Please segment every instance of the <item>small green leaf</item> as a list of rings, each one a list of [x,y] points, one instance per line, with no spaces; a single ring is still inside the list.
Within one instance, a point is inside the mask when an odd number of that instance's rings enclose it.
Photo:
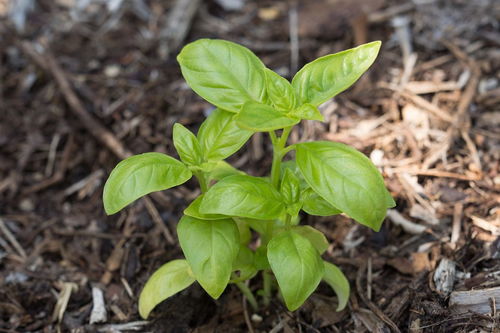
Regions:
[[[271,268],[267,257],[267,247],[264,245],[260,245],[262,246],[258,247],[255,253],[254,258],[255,256],[254,262],[254,266],[255,266],[257,270],[262,270],[269,269]]]
[[[323,216],[330,216],[335,215],[343,213],[333,206],[321,197],[308,186],[302,193],[302,198],[303,204],[302,208],[306,213],[310,215]]]
[[[273,71],[267,68],[265,70],[264,68],[266,80],[267,94],[272,104],[276,109],[284,111],[288,111],[293,109],[296,105],[296,98],[294,90],[290,82]]]
[[[296,144],[296,151],[297,163],[305,179],[312,189],[332,205],[360,223],[378,231],[385,217],[388,203],[387,193],[382,176],[370,160],[364,155],[355,149],[344,144],[324,141],[312,142]]]
[[[268,245],[267,255],[269,263],[276,278],[287,307],[291,312],[300,307],[316,288],[323,277],[324,269],[323,262],[318,252],[308,239],[294,232],[289,231],[285,231],[272,238]]]
[[[281,181],[280,191],[284,199],[287,204],[292,204],[297,202],[300,198],[300,179],[296,176],[294,172],[287,168],[286,168],[284,172],[283,177]]]
[[[151,152],[133,156],[121,161],[114,169],[111,173],[104,187],[103,196],[104,208],[108,215],[114,214],[135,200],[149,193],[164,190],[182,184],[191,178],[192,174],[190,170],[181,162],[171,157],[164,154]]]
[[[380,41],[364,44],[355,48],[321,57],[305,65],[295,76],[291,82],[299,99],[300,103],[309,103],[317,106],[338,94],[348,88],[371,66],[378,54],[381,43]]]
[[[139,313],[143,319],[147,319],[147,318],[154,307],[169,297],[177,293],[191,285],[196,280],[191,274],[190,268],[186,260],[173,260],[163,265],[157,270],[153,274],[146,283],[139,297]]]
[[[271,184],[265,180],[260,178],[242,175],[237,175],[224,178],[208,190],[205,194],[200,207],[200,211],[205,214],[221,214],[231,216],[237,216],[258,219],[275,219],[279,217],[284,209],[284,204],[281,196]]]
[[[310,120],[324,121],[324,118],[316,106],[312,105],[313,104],[305,103],[307,104],[303,104],[298,108],[293,110],[288,114],[291,116],[303,119]]]
[[[297,233],[306,238],[307,238],[320,254],[323,254],[328,248],[329,244],[324,234],[320,231],[310,226],[294,226],[291,230],[296,233]]]
[[[181,124],[179,123],[175,123],[173,129],[173,142],[181,160],[185,163],[189,165],[199,165],[203,163],[203,154],[199,143],[195,135]]]
[[[280,129],[298,124],[301,120],[298,118],[288,116],[284,113],[268,105],[252,102],[248,102],[243,105],[241,112],[235,118],[238,126],[245,129],[257,132],[265,132]]]
[[[240,239],[240,243],[246,246],[251,240],[252,235],[250,229],[249,225],[246,219],[237,218],[233,218],[238,228],[239,232]]]
[[[185,46],[181,51],[177,58],[181,68],[182,74],[189,85],[196,93],[214,105],[225,110],[236,113],[240,111],[241,106],[248,101],[263,102],[266,94],[264,69],[265,67],[258,57],[245,47],[228,41],[212,39],[200,39]]]
[[[227,219],[227,216],[218,214],[204,214],[199,211],[200,206],[203,199],[204,194],[201,194],[185,209],[183,213],[188,216],[189,216],[200,219],[207,220],[214,220]]]
[[[209,161],[216,161],[224,159],[230,156],[240,149],[248,140],[253,133],[253,132],[239,127],[236,123],[234,114],[220,109],[215,109],[202,124],[198,132],[198,139],[204,153],[205,158]]]
[[[209,221],[193,218],[185,215],[181,219],[177,227],[178,238],[183,252],[196,279],[207,293],[216,300],[220,296],[228,284],[232,270],[232,264],[237,256],[240,246],[238,229],[235,223],[231,219]]]
[[[253,277],[258,272],[254,264],[255,260],[254,253],[247,247],[243,245],[240,248],[238,255],[233,264],[232,271],[239,271],[239,276],[235,280],[234,278],[230,281],[231,283],[242,282],[247,280]]]
[[[324,270],[323,280],[334,290],[337,295],[338,299],[338,306],[336,311],[342,311],[347,304],[349,297],[350,292],[350,288],[349,283],[347,279],[340,269],[336,266],[328,262],[324,261],[325,271]]]

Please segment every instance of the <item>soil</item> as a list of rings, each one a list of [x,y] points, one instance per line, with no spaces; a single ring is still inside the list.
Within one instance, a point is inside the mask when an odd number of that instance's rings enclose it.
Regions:
[[[500,121],[500,9],[499,2],[451,0],[405,1],[387,0],[235,1],[191,1],[172,0],[102,1],[54,0],[27,1],[0,0],[0,332],[477,332],[500,332],[500,177],[499,173]],[[213,300],[196,284],[158,306],[147,323],[139,318],[136,297],[152,272],[168,260],[183,257],[175,236],[176,224],[187,204],[199,193],[194,181],[139,201],[119,214],[106,217],[102,205],[102,186],[113,167],[130,153],[156,151],[176,155],[171,139],[173,123],[180,122],[195,132],[212,106],[194,94],[182,79],[175,55],[185,43],[203,37],[220,38],[242,43],[257,53],[266,65],[289,78],[307,61],[369,41],[382,39],[383,47],[374,66],[355,86],[322,106],[325,123],[306,121],[291,134],[291,142],[321,139],[347,143],[367,154],[380,169],[397,204],[378,233],[358,225],[346,216],[320,217],[303,216],[303,221],[324,232],[332,244],[323,258],[340,266],[349,279],[352,291],[347,309],[336,313],[336,295],[323,283],[299,310],[289,313],[277,297],[270,306],[253,314],[237,289],[230,286],[219,300]],[[252,175],[263,175],[270,169],[270,146],[266,136],[255,135],[242,151],[228,160]],[[96,323],[89,324],[101,290],[107,315]],[[254,292],[262,287],[259,277],[249,283]]]

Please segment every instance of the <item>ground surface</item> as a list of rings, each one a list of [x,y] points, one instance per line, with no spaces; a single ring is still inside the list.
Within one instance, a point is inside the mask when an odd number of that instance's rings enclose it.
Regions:
[[[208,1],[174,12],[174,7],[187,1],[110,1],[106,7],[102,1],[40,0],[30,12],[30,1],[0,0],[0,188],[0,332],[125,332],[131,330],[149,332],[390,332],[498,332],[500,295],[499,149],[500,61],[499,5],[493,1],[355,1],[333,0],[292,2],[278,1]],[[336,296],[323,284],[300,310],[289,314],[278,300],[255,315],[244,306],[238,290],[229,287],[219,301],[213,301],[196,285],[160,305],[149,323],[138,321],[137,296],[149,275],[164,262],[181,256],[174,229],[184,206],[198,194],[194,182],[139,202],[118,215],[106,217],[101,202],[102,185],[115,164],[129,152],[159,151],[175,155],[171,139],[173,123],[180,122],[195,131],[211,107],[192,92],[182,80],[175,57],[180,45],[201,37],[217,37],[243,43],[257,53],[269,67],[288,77],[309,60],[372,40],[384,41],[378,62],[353,88],[322,107],[326,120],[324,124],[306,122],[290,136],[292,141],[322,139],[348,143],[367,154],[380,168],[397,205],[377,234],[342,216],[323,218],[303,217],[305,222],[323,231],[332,243],[324,258],[340,266],[350,279],[352,294],[347,310],[335,313]],[[255,136],[231,162],[253,175],[262,175],[270,167],[268,137]],[[103,294],[108,317],[104,323],[88,324],[99,289]],[[253,289],[261,288],[258,277],[250,282]],[[18,28],[6,18],[8,7]],[[479,308],[466,305],[476,296]],[[471,291],[464,299],[459,291]],[[235,4],[235,10],[220,5]],[[439,281],[449,281],[448,289]]]

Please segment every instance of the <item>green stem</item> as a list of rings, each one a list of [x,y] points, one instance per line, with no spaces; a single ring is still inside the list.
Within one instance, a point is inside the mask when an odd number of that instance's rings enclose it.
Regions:
[[[262,271],[263,283],[263,301],[266,308],[270,305],[271,293],[272,282],[272,278],[268,270],[264,270]]]
[[[246,299],[256,313],[257,309],[258,311],[258,305],[254,295],[246,284],[242,282],[237,282],[236,284],[237,286],[241,291],[244,295]]]
[[[193,172],[199,183],[200,187],[202,193],[204,193],[208,190],[208,186],[205,175],[204,174],[202,171],[197,171],[199,172]]]
[[[271,173],[271,181],[273,185],[277,188],[279,184],[281,168],[281,161],[285,153],[288,152],[285,147],[288,137],[293,127],[284,128],[281,136],[277,141],[272,139],[273,145],[273,159]],[[273,136],[270,137],[273,138]]]

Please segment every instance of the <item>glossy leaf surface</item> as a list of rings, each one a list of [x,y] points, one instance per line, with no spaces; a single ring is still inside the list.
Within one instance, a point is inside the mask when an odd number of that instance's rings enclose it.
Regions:
[[[180,123],[175,123],[173,129],[173,142],[181,160],[185,163],[189,165],[200,165],[203,161],[203,154],[199,143],[195,135]]]
[[[268,105],[252,102],[248,102],[243,105],[241,112],[236,117],[237,124],[242,128],[256,132],[265,132],[280,129],[298,124],[301,120],[299,118],[287,116],[286,114]]]
[[[309,187],[303,191],[302,197],[303,203],[302,209],[310,215],[323,216],[329,216],[336,215],[342,213],[341,211],[334,207],[328,202],[320,196]]]
[[[323,262],[318,252],[308,239],[292,231],[285,231],[272,238],[268,245],[267,255],[269,263],[276,278],[287,307],[291,312],[300,307],[316,288],[323,277],[324,267]]]
[[[198,132],[198,139],[204,153],[205,158],[209,161],[216,161],[224,159],[230,156],[240,149],[248,140],[253,133],[252,131],[246,130],[239,127],[234,120],[235,114],[219,109],[215,109],[202,124]]]
[[[108,215],[114,214],[135,200],[149,193],[164,190],[182,184],[191,178],[192,174],[190,170],[181,162],[167,155],[153,152],[133,156],[121,161],[114,169],[111,173],[104,187],[103,196],[104,208]]]
[[[337,295],[338,301],[338,306],[336,310],[339,311],[343,310],[347,304],[349,298],[350,290],[349,282],[341,270],[336,266],[328,262],[324,261],[325,271],[324,270],[323,280],[334,290]]]
[[[381,44],[379,40],[371,43],[364,44],[352,49],[347,50],[334,54],[327,55],[319,58],[305,65],[295,76],[291,82],[301,103],[309,103],[317,106],[338,94],[351,86],[372,64],[377,56]]]
[[[280,110],[287,111],[295,108],[296,104],[296,98],[294,90],[292,86],[289,81],[282,77],[278,74],[271,70],[266,68],[265,71],[267,94],[270,101],[275,108]]]
[[[311,120],[324,121],[324,118],[316,106],[312,105],[313,104],[305,103],[307,104],[303,104],[299,107],[288,114],[302,119]]]
[[[232,270],[232,264],[238,254],[240,245],[238,228],[234,222],[230,219],[209,221],[193,218],[185,215],[180,221],[177,227],[177,231],[181,247],[196,279],[207,293],[216,300],[220,296],[228,284]]]
[[[214,105],[228,111],[238,113],[244,102],[251,101],[263,102],[266,94],[264,66],[258,57],[245,47],[228,41],[212,39],[200,39],[185,46],[177,57],[183,76],[192,89],[199,95]]]
[[[318,230],[310,226],[296,226],[292,227],[292,231],[308,239],[320,254],[323,254],[328,248],[329,244],[324,234]]]
[[[360,223],[378,231],[384,219],[388,206],[387,193],[382,176],[370,160],[364,155],[355,149],[344,144],[324,141],[297,144],[296,149],[297,163],[305,179],[312,189],[332,205]]]
[[[147,319],[147,318],[154,307],[166,299],[191,285],[196,279],[190,274],[191,272],[190,268],[186,260],[173,260],[163,265],[153,273],[145,285],[139,297],[139,313],[143,319]]]
[[[200,211],[205,214],[221,214],[231,216],[235,216],[246,217],[256,219],[274,219],[279,218],[284,209],[284,204],[280,193],[276,191],[270,183],[265,180],[260,178],[242,175],[237,175],[224,178],[212,187],[204,194],[204,198],[200,206]]]
[[[227,219],[227,215],[213,214],[204,214],[199,211],[201,203],[203,199],[204,195],[202,194],[201,194],[193,201],[191,203],[184,211],[183,213],[188,216],[200,219],[207,220],[214,220]]]

